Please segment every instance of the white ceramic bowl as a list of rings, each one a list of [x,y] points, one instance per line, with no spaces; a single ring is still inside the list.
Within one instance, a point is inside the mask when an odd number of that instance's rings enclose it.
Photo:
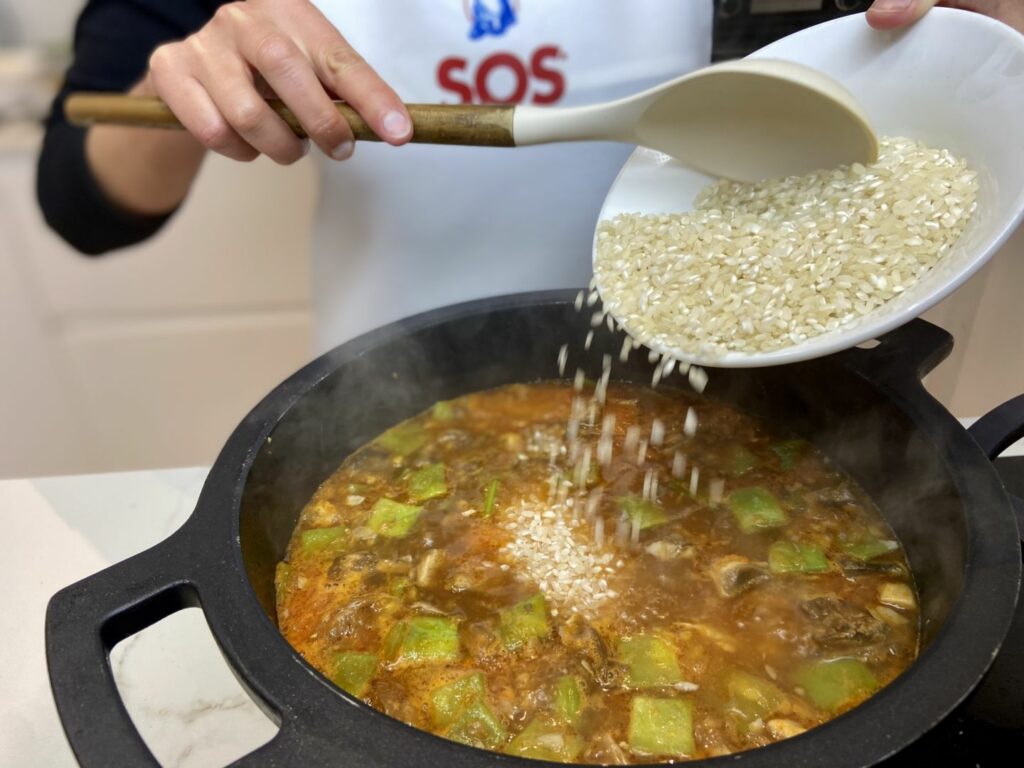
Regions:
[[[878,134],[912,137],[963,156],[979,174],[978,207],[959,242],[920,282],[870,315],[803,343],[765,353],[730,353],[711,359],[695,358],[695,362],[716,367],[756,367],[783,364],[826,355],[874,338],[913,319],[959,287],[989,259],[1014,230],[1024,216],[1024,37],[1005,25],[973,12],[936,8],[907,30],[882,32],[870,28],[860,13],[797,32],[756,52],[751,56],[791,60],[819,69],[848,88],[864,108]],[[610,189],[600,214],[601,220],[623,213],[664,213],[691,210],[695,195],[713,179],[688,169],[663,154],[639,147],[630,157]]]

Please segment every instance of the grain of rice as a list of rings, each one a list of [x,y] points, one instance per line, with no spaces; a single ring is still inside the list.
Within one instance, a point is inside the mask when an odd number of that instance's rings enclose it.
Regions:
[[[692,468],[691,474],[689,491],[691,496],[696,496],[699,482],[700,469],[696,466]]]
[[[578,368],[576,371],[574,379],[574,388],[577,392],[582,391],[585,381],[585,374],[582,369]]]
[[[684,434],[692,438],[696,434],[698,423],[698,419],[695,410],[691,407],[689,407],[686,414],[683,427]]]
[[[574,307],[577,312],[581,311],[584,299],[584,291],[580,290],[577,295],[574,302]]]
[[[714,358],[730,351],[755,352],[782,348],[834,330],[872,312],[912,286],[952,249],[976,208],[977,174],[951,153],[904,138],[882,138],[878,162],[869,166],[831,170],[753,184],[719,181],[699,193],[693,212],[655,215],[626,214],[599,223],[594,277],[608,312],[638,340],[685,360],[698,353]]]
[[[568,344],[564,344],[559,348],[558,359],[559,376],[564,376],[568,353]]]
[[[720,503],[723,497],[724,489],[724,479],[715,479],[709,483],[709,503],[716,504]]]
[[[708,375],[703,368],[696,366],[691,366],[688,372],[688,380],[691,387],[699,394],[704,392],[708,382]]]
[[[589,330],[585,339],[584,346],[584,351],[589,351],[593,340],[594,334],[594,330]]]
[[[685,473],[687,463],[687,459],[685,455],[678,451],[674,453],[672,468],[672,475],[676,478],[681,479]]]
[[[641,432],[639,426],[635,425],[630,425],[626,431],[623,442],[623,448],[624,452],[629,453],[635,451],[639,441]]]
[[[590,323],[592,327],[596,328],[598,326],[604,321],[604,316],[602,311],[596,311],[592,314]]]
[[[659,419],[655,418],[652,422],[650,441],[650,445],[655,446],[659,446],[663,444],[665,433],[665,427],[663,422]]]
[[[627,335],[624,339],[622,347],[620,351],[619,358],[620,362],[625,363],[628,361],[629,355],[632,348],[632,338]]]

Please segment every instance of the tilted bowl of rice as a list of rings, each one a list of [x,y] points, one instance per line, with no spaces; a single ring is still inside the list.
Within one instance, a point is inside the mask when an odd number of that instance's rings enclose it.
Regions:
[[[869,28],[861,15],[846,17],[786,37],[751,56],[795,61],[818,69],[847,88],[866,111],[882,141],[878,162],[749,185],[717,180],[687,168],[661,153],[638,147],[621,170],[601,209],[594,240],[595,292],[603,301],[595,313],[607,313],[637,340],[668,357],[718,367],[761,367],[815,358],[868,341],[911,320],[958,288],[991,257],[1018,225],[1024,213],[1024,155],[1018,148],[1024,125],[1024,36],[980,14],[939,8],[908,30],[884,33]]]

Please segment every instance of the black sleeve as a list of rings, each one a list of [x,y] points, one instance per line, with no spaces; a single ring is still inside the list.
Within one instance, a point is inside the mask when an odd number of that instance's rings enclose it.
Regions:
[[[205,24],[222,0],[89,0],[78,20],[75,31],[73,60],[45,125],[46,130],[37,170],[37,197],[46,221],[69,244],[85,254],[95,255],[142,241],[156,232],[171,215],[143,216],[124,211],[107,199],[90,170],[84,152],[85,129],[69,125],[63,114],[63,103],[69,93],[77,91],[126,91],[143,76],[151,52],[161,44],[185,37]]]

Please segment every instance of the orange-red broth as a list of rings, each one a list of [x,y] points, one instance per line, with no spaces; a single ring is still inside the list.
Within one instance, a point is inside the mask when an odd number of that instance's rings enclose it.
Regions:
[[[353,695],[412,726],[483,748],[550,760],[597,763],[638,763],[711,756],[748,749],[800,733],[858,704],[899,674],[917,655],[919,621],[912,576],[892,532],[866,495],[806,442],[779,437],[755,420],[720,404],[631,385],[610,385],[604,409],[583,421],[567,435],[574,389],[559,382],[507,386],[446,401],[390,430],[346,459],[305,507],[276,578],[280,630],[311,664]],[[601,464],[593,453],[603,427],[613,446],[611,461]],[[682,431],[686,410],[693,405],[701,424],[693,438]],[[584,477],[581,457],[591,449]]]

